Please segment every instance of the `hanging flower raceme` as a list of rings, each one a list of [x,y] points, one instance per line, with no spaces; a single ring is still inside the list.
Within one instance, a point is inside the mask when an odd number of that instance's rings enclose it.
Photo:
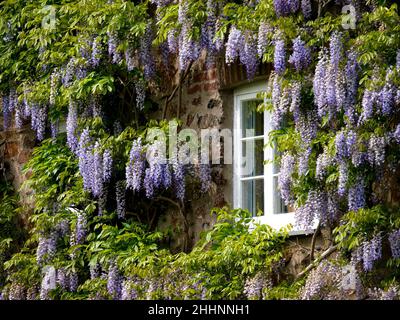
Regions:
[[[146,28],[145,33],[141,40],[140,45],[140,53],[139,55],[141,64],[143,65],[143,71],[145,79],[148,80],[152,79],[155,74],[155,62],[151,51],[152,47],[152,44],[154,37],[153,29],[151,24],[148,24]]]
[[[299,0],[274,0],[273,2],[275,10],[275,12],[278,17],[285,16],[295,13],[299,10],[299,6],[300,4]]]
[[[267,48],[270,44],[270,42],[268,39],[268,34],[272,32],[272,28],[265,22],[264,21],[260,23],[260,24],[258,32],[258,40],[257,49],[258,57],[261,58],[263,57],[267,50]]]
[[[155,4],[159,7],[163,7],[166,6],[172,2],[174,1],[172,0],[150,0],[151,3]]]
[[[180,0],[178,10],[178,21],[181,25],[181,30],[179,36],[179,45],[179,69],[182,71],[186,70],[186,69],[190,63],[198,59],[200,52],[200,44],[193,40],[191,36],[192,23],[188,15],[189,6],[189,2],[184,0]]]
[[[311,0],[301,0],[301,10],[303,14],[306,19],[310,19],[312,15],[312,11]]]
[[[163,186],[164,171],[169,169],[166,158],[165,153],[165,144],[160,141],[155,141],[154,143],[148,146],[147,154],[147,158],[149,163],[149,168],[146,169],[145,176],[144,185],[147,197],[149,198],[153,197],[155,193],[159,188]]]
[[[393,135],[392,135],[395,141],[400,144],[400,124],[398,124],[394,132],[393,131]]]
[[[173,54],[177,52],[179,48],[179,43],[178,36],[176,35],[177,31],[174,29],[172,29],[168,31],[167,37],[167,41],[169,52]]]
[[[89,61],[90,65],[94,68],[99,66],[101,60],[102,54],[102,49],[103,51],[101,37],[100,38],[99,36],[95,38],[92,44],[91,56]]]
[[[111,153],[109,149],[106,149],[103,154],[103,182],[108,182],[111,180],[112,172],[113,161]]]
[[[63,67],[62,73],[63,75],[61,80],[64,87],[68,88],[69,87],[70,87],[73,81],[74,75],[75,77],[76,65],[76,60],[73,56],[68,62],[66,66]]]
[[[126,168],[126,185],[127,189],[131,189],[135,192],[139,192],[142,185],[142,181],[145,170],[145,159],[141,138],[133,141],[131,151],[130,150],[129,162]]]
[[[387,72],[385,80],[385,84],[380,91],[379,94],[378,100],[379,100],[380,109],[379,111],[383,114],[382,115],[386,116],[390,115],[394,106],[395,102],[395,87],[391,80],[393,72],[393,71],[390,67]]]
[[[400,258],[400,230],[395,230],[389,234],[388,238],[393,258],[398,259]]]
[[[298,120],[295,125],[295,128],[297,132],[299,132],[302,139],[302,142],[303,146],[309,146],[314,138],[316,137],[317,133],[318,125],[318,121],[317,117],[314,112],[310,111],[305,112],[307,113],[301,113],[301,114]]]
[[[281,167],[280,174],[278,178],[278,184],[281,195],[286,205],[289,205],[293,203],[293,198],[291,192],[292,178],[291,178],[294,170],[295,164],[295,160],[293,156],[288,153],[286,153],[282,156],[281,163]]]
[[[357,60],[358,56],[354,50],[350,50],[347,54],[348,59],[345,67],[346,87],[346,99],[345,106],[346,114],[350,119],[352,121],[356,120],[352,118],[353,110],[350,110],[352,106],[356,103],[358,86],[359,77],[359,73],[360,67]]]
[[[376,99],[376,92],[366,89],[364,92],[361,104],[362,106],[362,111],[358,124],[359,125],[363,124],[366,120],[370,119],[373,115],[375,99]]]
[[[298,208],[295,213],[296,225],[301,228],[305,228],[307,230],[313,227],[313,225],[317,219],[321,219],[326,221],[327,219],[323,217],[327,214],[328,210],[327,195],[322,191],[317,190],[313,190],[309,192],[308,197],[304,205]]]
[[[130,72],[134,70],[136,66],[135,63],[133,50],[129,47],[125,50],[125,60],[127,68],[127,71]]]
[[[182,28],[179,40],[179,66],[181,71],[185,70],[191,62],[197,60],[200,54],[200,48],[198,43],[191,39],[190,34],[191,27],[188,21],[185,20],[185,22],[182,26]]]
[[[173,154],[171,159],[170,160],[173,170],[173,185],[176,195],[179,200],[183,201],[185,196],[185,191],[186,187],[185,176],[186,170],[184,162],[182,157],[184,156],[177,149]]]
[[[145,87],[145,82],[141,80],[139,80],[135,82],[136,100],[136,108],[141,111],[142,109],[143,111],[146,96]]]
[[[322,219],[321,223],[324,225],[331,225],[335,222],[340,218],[339,201],[337,194],[334,192],[328,192],[327,196],[328,200],[327,206],[327,211],[326,215],[322,217]]]
[[[318,108],[318,116],[321,118],[328,114],[329,110],[327,107],[326,94],[326,85],[325,81],[328,70],[328,59],[326,50],[322,50],[319,55],[319,59],[316,67],[313,82],[314,102]]]
[[[87,233],[87,218],[85,213],[83,212],[78,212],[77,215],[77,219],[75,229],[75,244],[82,244],[85,242]]]
[[[117,210],[117,214],[119,219],[123,219],[125,217],[126,209],[126,205],[125,194],[126,186],[125,181],[118,181],[116,185],[116,194]]]
[[[121,299],[122,291],[122,284],[123,278],[121,275],[117,265],[115,261],[114,260],[110,262],[107,279],[107,290],[114,300],[119,300]]]
[[[274,54],[274,69],[277,74],[281,75],[285,72],[286,68],[286,53],[285,42],[282,38],[282,37],[278,35],[274,41],[274,47],[275,45]]]
[[[293,52],[289,59],[289,63],[291,63],[295,68],[298,72],[302,70],[307,68],[311,62],[311,51],[309,47],[307,47],[305,43],[301,40],[300,36],[293,40]]]
[[[291,98],[290,111],[293,115],[296,124],[300,116],[301,95],[301,83],[298,81],[294,81],[291,85]]]
[[[226,53],[225,59],[227,64],[231,64],[238,58],[241,51],[243,50],[244,46],[244,37],[241,31],[236,28],[237,27],[233,25],[230,30],[230,31],[227,42],[226,43]]]
[[[215,1],[211,0],[207,0],[207,18],[201,29],[201,47],[207,49],[208,53],[209,54],[213,55],[218,50],[216,50],[214,41],[216,30],[216,15],[217,5]]]
[[[136,300],[138,297],[138,293],[135,287],[140,288],[142,284],[141,283],[139,279],[135,278],[134,279],[128,278],[123,281],[122,288],[121,300]]]
[[[3,118],[3,125],[5,129],[8,129],[11,125],[12,113],[10,110],[9,97],[7,96],[3,96],[2,99]]]
[[[339,73],[339,65],[343,55],[342,51],[343,51],[342,37],[341,33],[337,32],[333,32],[330,39],[330,58],[325,80],[326,84],[326,96],[327,94],[326,101],[328,106],[336,111],[337,107],[337,88]]]
[[[338,195],[342,197],[343,196],[344,196],[347,190],[348,176],[348,168],[347,163],[340,163],[339,166],[339,170],[338,189]]]
[[[348,144],[347,143],[346,137],[344,131],[339,131],[341,132],[338,132],[335,139],[336,153],[336,158],[339,163],[343,163],[345,161],[349,158]]]
[[[113,64],[118,64],[120,63],[122,59],[122,55],[121,54],[118,50],[119,42],[118,36],[116,32],[112,32],[108,31],[107,33],[108,39],[108,54]]]
[[[39,141],[43,140],[45,132],[47,116],[47,108],[42,106],[42,107],[37,104],[33,104],[31,108],[31,125],[32,129],[36,132],[36,136]]]
[[[246,38],[245,36],[245,41],[244,45],[243,50],[241,50],[239,55],[240,57],[240,62],[244,65],[246,69],[247,77],[249,80],[254,78],[255,75],[257,70],[258,64],[256,41],[253,36],[254,35],[248,34]]]
[[[368,160],[371,166],[375,166],[378,167],[383,165],[385,161],[385,155],[386,141],[385,137],[373,135],[370,138],[368,148]]]
[[[334,160],[332,156],[330,155],[327,147],[325,147],[323,152],[318,156],[316,166],[316,178],[320,181],[322,181],[326,176],[328,167],[333,165],[334,164]]]
[[[49,102],[50,106],[54,106],[55,104],[57,93],[57,89],[60,79],[61,76],[58,70],[58,68],[55,68],[51,75],[50,80],[50,93]]]
[[[358,247],[353,256],[354,262],[362,263],[363,268],[365,272],[371,271],[376,261],[378,261],[382,256],[382,238],[381,234],[377,234],[369,241],[365,241]]]
[[[42,235],[40,236],[36,253],[36,260],[39,265],[40,265],[49,261],[55,256],[57,249],[58,234],[54,231],[52,231],[46,236]]]
[[[359,176],[353,185],[349,188],[348,195],[348,207],[349,211],[357,211],[360,209],[364,208],[366,204],[365,193],[365,182],[363,178]]]
[[[210,165],[208,157],[204,155],[200,155],[200,162],[198,166],[198,175],[201,185],[201,192],[206,192],[210,189],[211,185],[212,178],[211,171],[211,165]]]
[[[69,103],[67,120],[66,122],[67,140],[67,144],[69,148],[70,148],[72,152],[76,152],[78,145],[78,140],[76,136],[77,123],[78,117],[78,109],[76,103],[71,99]]]
[[[273,111],[271,117],[271,123],[274,130],[280,129],[283,122],[284,117],[288,112],[291,106],[291,87],[286,87],[282,89],[282,79],[276,73],[272,73],[270,78],[270,82],[272,82],[271,94],[272,98]]]
[[[103,183],[104,179],[103,168],[103,158],[102,154],[99,149],[100,149],[100,144],[97,140],[94,146],[93,162],[92,166],[93,170],[92,173],[93,179],[92,188],[91,188],[93,196],[97,198],[102,194],[103,190]]]
[[[66,269],[65,268],[61,268],[56,271],[56,282],[63,290],[68,291],[70,288],[69,277]]]
[[[77,152],[79,159],[79,170],[81,175],[83,179],[83,186],[85,190],[92,190],[93,180],[92,170],[93,168],[93,151],[92,153],[93,148],[91,144],[91,140],[89,130],[90,129],[86,128],[82,132],[79,142],[79,146]]]

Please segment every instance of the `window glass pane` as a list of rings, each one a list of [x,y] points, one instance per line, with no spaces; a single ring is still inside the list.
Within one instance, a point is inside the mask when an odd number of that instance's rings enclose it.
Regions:
[[[264,139],[255,139],[253,140],[247,140],[242,142],[242,150],[241,173],[241,177],[250,177],[264,175]]]
[[[274,178],[273,176],[273,180],[274,200],[274,214],[277,214],[288,213],[288,208],[285,204],[281,197],[281,195],[278,184],[278,178],[276,175]]]
[[[257,112],[257,108],[260,103],[262,103],[262,100],[249,100],[241,102],[241,119],[242,137],[247,137],[264,135],[264,117],[263,113]],[[253,130],[253,133],[247,132],[246,134],[246,130]]]
[[[255,217],[259,211],[264,212],[264,179],[256,179],[258,180],[242,181],[242,208],[249,210]]]

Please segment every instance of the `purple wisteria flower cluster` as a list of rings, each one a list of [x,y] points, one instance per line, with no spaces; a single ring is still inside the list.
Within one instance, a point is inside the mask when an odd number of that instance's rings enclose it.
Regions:
[[[311,61],[311,51],[301,39],[302,38],[298,37],[297,38],[293,40],[293,52],[289,59],[289,63],[293,65],[295,69],[299,72],[303,69],[305,69],[310,65]]]
[[[286,68],[286,51],[285,42],[280,33],[278,33],[274,40],[274,69],[277,74],[281,75],[285,72]]]
[[[316,164],[316,178],[320,181],[321,181],[325,178],[327,173],[327,169],[335,164],[335,159],[329,152],[328,148],[326,147],[325,147],[323,152],[319,154]]]
[[[398,259],[400,258],[400,229],[398,230],[392,231],[388,236],[388,238],[391,250],[392,256],[393,258]]]
[[[358,124],[361,125],[370,119],[375,115],[387,117],[393,114],[395,105],[399,105],[400,88],[395,85],[393,81],[394,75],[394,66],[387,67],[383,85],[380,84],[381,80],[378,74],[378,71],[375,71],[372,77],[369,87],[367,87],[363,94],[362,103],[362,109]]]
[[[217,3],[212,0],[207,0],[207,18],[201,29],[201,37],[200,41],[201,43],[201,47],[206,49],[208,55],[213,56],[218,52],[215,41],[217,17]]]
[[[245,66],[248,80],[253,79],[256,74],[257,69],[258,65],[257,50],[257,41],[253,34],[249,33],[248,32],[244,38],[244,44],[243,49],[239,51],[240,62]]]
[[[123,219],[125,217],[126,205],[125,192],[126,188],[125,181],[118,181],[116,185],[116,194],[117,210],[117,214],[119,219]]]
[[[129,157],[129,161],[126,170],[126,180],[127,188],[132,190],[136,192],[139,192],[142,186],[142,181],[145,170],[145,154],[143,148],[141,138],[133,141],[132,146]]]
[[[278,179],[278,184],[279,188],[282,198],[285,202],[286,206],[287,205],[293,204],[293,197],[291,193],[291,177],[293,173],[295,166],[295,160],[293,156],[288,153],[286,153],[282,156],[281,161],[281,168],[280,173]]]
[[[271,34],[273,30],[271,26],[265,22],[261,22],[259,28],[258,32],[257,53],[259,58],[262,58],[263,56],[266,52],[268,47],[271,43],[268,38],[269,34]]]
[[[355,125],[357,121],[357,115],[355,109],[355,103],[357,94],[359,73],[360,69],[357,60],[357,54],[351,50],[346,54],[347,58],[347,63],[343,66],[340,64],[344,57],[343,41],[341,33],[335,32],[331,35],[329,51],[323,48],[319,55],[319,60],[316,67],[313,81],[314,101],[318,108],[318,116],[321,118],[327,116],[328,120],[332,120],[336,113],[343,111],[347,118],[350,124]]]
[[[113,64],[119,64],[122,60],[122,55],[118,48],[120,41],[116,32],[107,32],[108,40],[108,54]]]
[[[368,298],[374,300],[399,300],[400,296],[400,288],[397,286],[392,284],[386,290],[379,288],[368,289]]]
[[[364,241],[352,254],[352,259],[353,263],[361,263],[365,272],[368,272],[372,270],[374,265],[376,261],[380,260],[382,256],[382,235],[377,233],[372,239],[368,241]]]
[[[84,189],[89,191],[97,198],[101,197],[104,191],[104,184],[110,181],[112,173],[113,159],[110,150],[107,149],[102,153],[100,144],[97,140],[94,145],[90,136],[90,133],[88,127],[82,131],[79,142],[77,153],[79,160],[79,170],[83,180]]]
[[[335,291],[340,290],[341,281],[342,277],[342,268],[330,262],[325,260],[318,265],[315,269],[311,271],[306,281],[305,285],[301,291],[301,299],[304,300],[327,299],[331,299],[335,298],[331,295],[335,293]]]
[[[306,19],[307,19],[311,18],[312,12],[311,0],[274,0],[273,2],[276,15],[279,17],[283,16],[287,16],[291,14],[294,14],[300,10],[303,14]]]
[[[146,28],[145,34],[144,35],[141,40],[140,47],[139,55],[140,61],[143,67],[143,71],[144,77],[147,81],[148,80],[152,79],[155,74],[155,62],[152,53],[151,48],[152,50],[152,44],[154,37],[152,26],[150,23]],[[129,66],[128,62],[127,63]]]
[[[179,66],[181,71],[186,70],[190,62],[197,60],[200,54],[200,44],[192,39],[191,34],[192,24],[189,17],[189,2],[184,0],[179,0],[178,21],[181,25],[181,31],[179,37],[178,43],[179,51]]]
[[[170,159],[166,159],[166,154],[165,146],[162,142],[157,140],[153,143],[146,146],[142,144],[141,138],[133,141],[129,157],[129,160],[125,170],[126,176],[126,188],[131,190],[137,193],[143,190],[148,198],[153,198],[158,192],[172,188],[179,200],[183,201],[185,196],[185,185],[187,166],[184,151],[177,148]],[[196,166],[197,168],[196,172],[201,184],[201,192],[207,192],[211,185],[211,168],[209,164],[201,163]]]
[[[63,290],[72,292],[76,292],[79,282],[78,274],[74,271],[73,271],[62,267],[57,270],[56,271],[56,284],[60,286]]]
[[[276,130],[281,129],[283,122],[289,111],[292,113],[295,121],[296,130],[300,133],[304,143],[302,148],[307,149],[312,139],[316,136],[317,122],[306,123],[316,118],[311,112],[301,111],[300,107],[301,99],[301,85],[298,81],[294,81],[282,89],[282,79],[277,73],[271,73],[270,80],[271,88],[270,86],[271,100],[273,108],[271,119],[271,124],[273,129]]]
[[[317,219],[321,219],[323,221],[327,221],[328,219],[324,217],[327,215],[328,209],[328,205],[327,196],[325,192],[318,190],[311,190],[308,195],[306,202],[301,206],[297,208],[295,212],[295,216],[296,226],[306,229],[306,230],[312,227],[312,226]]]
[[[226,43],[225,60],[228,65],[235,62],[235,60],[239,57],[241,49],[242,50],[243,50],[244,44],[244,37],[241,31],[238,29],[233,25],[230,30],[227,42]]]
[[[123,278],[121,274],[115,261],[110,261],[108,272],[107,281],[107,290],[114,300],[120,300],[122,295],[122,286]]]
[[[57,249],[58,234],[54,231],[53,231],[48,235],[47,236],[41,235],[39,238],[38,245],[36,253],[36,260],[39,265],[40,265],[49,261],[55,256]]]
[[[266,290],[272,288],[272,282],[270,278],[263,273],[262,272],[258,272],[255,276],[251,278],[247,278],[245,283],[243,292],[249,300],[259,300],[263,298],[263,290]]]

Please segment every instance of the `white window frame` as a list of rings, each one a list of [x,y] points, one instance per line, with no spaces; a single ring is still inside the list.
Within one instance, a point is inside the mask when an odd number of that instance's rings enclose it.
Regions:
[[[264,215],[253,218],[255,222],[269,225],[273,228],[278,230],[289,225],[293,227],[290,232],[291,235],[300,234],[305,234],[304,230],[295,229],[295,216],[293,212],[283,213],[274,212],[274,197],[276,197],[276,192],[274,192],[274,180],[279,174],[274,173],[274,165],[270,161],[266,162],[267,159],[273,159],[274,151],[272,147],[267,146],[269,137],[269,134],[272,130],[270,122],[271,113],[264,111],[264,133],[263,137],[264,141],[264,175],[257,178],[264,179]],[[241,177],[242,143],[246,138],[242,138],[242,127],[241,111],[242,101],[257,99],[257,95],[261,92],[265,92],[267,88],[267,84],[265,80],[262,82],[254,83],[234,90],[234,157],[233,180],[234,181],[233,196],[234,208],[242,208],[242,199],[241,182],[247,179]],[[252,180],[258,177],[252,177],[248,180]],[[308,230],[308,233],[313,230]]]

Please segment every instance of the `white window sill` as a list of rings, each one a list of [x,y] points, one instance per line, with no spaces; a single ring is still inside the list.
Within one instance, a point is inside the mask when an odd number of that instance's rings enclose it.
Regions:
[[[289,236],[304,235],[309,235],[314,233],[318,225],[318,220],[314,221],[313,226],[309,229],[305,229],[296,227],[294,213],[287,213],[285,214],[279,214],[259,216],[253,218],[254,223],[270,225],[274,230],[279,230],[289,225],[293,226],[292,227],[289,232]],[[255,225],[252,223],[251,228]]]

